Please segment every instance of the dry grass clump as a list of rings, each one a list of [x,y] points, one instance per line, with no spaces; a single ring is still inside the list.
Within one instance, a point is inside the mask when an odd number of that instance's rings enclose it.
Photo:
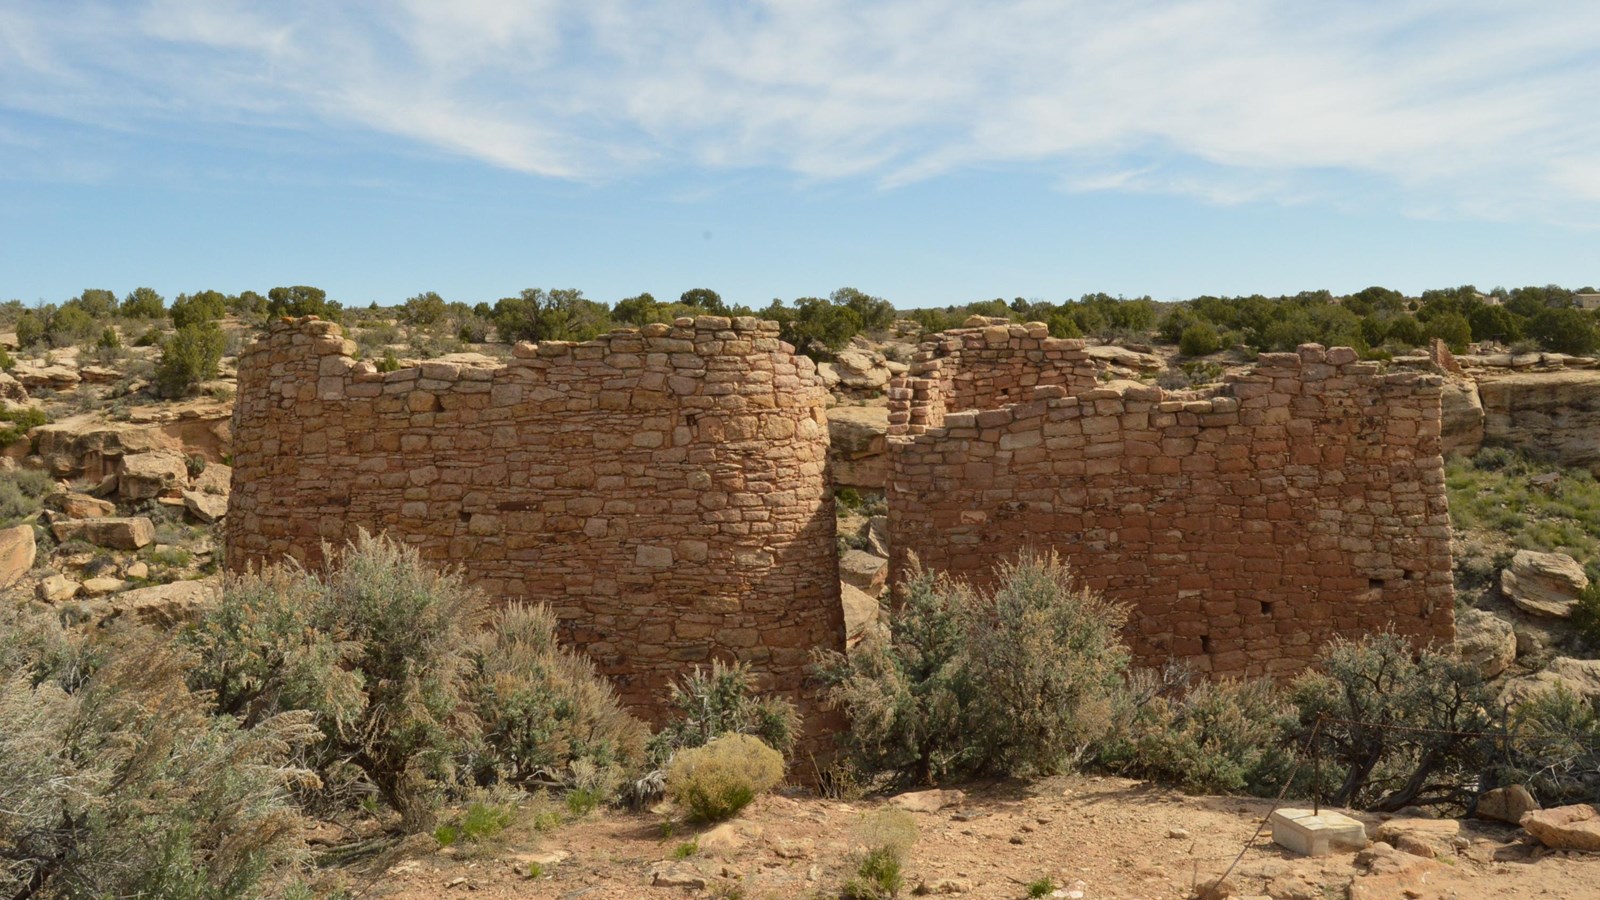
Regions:
[[[680,751],[666,770],[666,792],[677,804],[689,810],[692,818],[709,822],[720,821],[732,817],[755,798],[778,784],[783,779],[784,763],[782,755],[757,738],[743,734],[726,734],[701,747]]]

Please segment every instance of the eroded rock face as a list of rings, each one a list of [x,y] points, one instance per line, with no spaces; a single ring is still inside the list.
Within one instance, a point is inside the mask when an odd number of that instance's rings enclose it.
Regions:
[[[1452,377],[1444,379],[1441,396],[1442,415],[1441,428],[1441,449],[1444,454],[1472,455],[1481,447],[1484,437],[1485,411],[1480,398],[1477,384],[1473,379],[1464,377]]]
[[[0,531],[0,589],[8,587],[17,581],[31,569],[36,559],[37,548],[32,525],[23,524]]]
[[[853,647],[869,634],[881,628],[880,613],[880,605],[876,599],[847,582],[841,582],[841,603],[843,609],[847,647]]]
[[[102,621],[115,617],[130,618],[141,623],[165,628],[195,619],[207,607],[220,597],[220,587],[215,580],[183,581],[126,591],[85,604],[83,611],[91,621]]]
[[[1501,592],[1520,608],[1532,614],[1564,618],[1569,617],[1579,595],[1590,583],[1581,565],[1567,554],[1521,550],[1516,553],[1511,564],[1501,573]]]
[[[1479,379],[1478,390],[1484,413],[1484,442],[1528,449],[1566,466],[1583,467],[1600,475],[1600,397],[1600,370],[1562,370],[1549,372],[1520,372]]]

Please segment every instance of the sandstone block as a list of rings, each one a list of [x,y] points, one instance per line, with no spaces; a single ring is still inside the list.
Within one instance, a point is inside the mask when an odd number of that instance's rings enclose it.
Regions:
[[[947,808],[958,806],[965,800],[963,791],[951,789],[935,789],[901,794],[888,799],[891,806],[911,812],[935,813]]]
[[[72,599],[78,594],[80,587],[78,583],[58,574],[54,574],[41,581],[36,590],[36,594],[39,599],[48,603],[57,603]]]
[[[1484,679],[1492,679],[1503,673],[1515,660],[1517,652],[1517,638],[1511,623],[1485,610],[1469,608],[1460,612],[1456,619],[1456,639],[1454,648],[1457,656],[1476,667]]]
[[[137,501],[155,498],[188,483],[188,466],[183,454],[174,451],[154,451],[124,456],[118,482],[119,497],[125,501]]]
[[[137,550],[149,544],[154,538],[154,525],[148,517],[106,517],[57,522],[52,525],[52,531],[58,541],[77,539],[99,546],[125,550]]]
[[[8,587],[17,581],[31,569],[35,561],[37,550],[33,527],[27,523],[0,530],[0,589]]]
[[[1549,809],[1530,811],[1523,816],[1520,822],[1522,827],[1546,846],[1555,849],[1587,851],[1600,851],[1600,807],[1584,804],[1578,804]]]
[[[58,510],[70,518],[90,518],[112,516],[117,509],[113,503],[76,492],[62,491],[48,495],[45,499],[46,505]]]

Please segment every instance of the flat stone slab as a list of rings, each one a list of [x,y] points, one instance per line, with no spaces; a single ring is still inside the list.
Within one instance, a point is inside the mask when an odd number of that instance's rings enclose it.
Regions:
[[[1310,809],[1280,808],[1272,813],[1270,820],[1274,842],[1298,854],[1309,856],[1324,856],[1336,849],[1360,850],[1367,845],[1365,826],[1359,821],[1341,813],[1331,810],[1314,811]]]

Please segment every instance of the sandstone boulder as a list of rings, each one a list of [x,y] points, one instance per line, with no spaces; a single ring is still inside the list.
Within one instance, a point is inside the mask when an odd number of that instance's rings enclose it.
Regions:
[[[1457,614],[1455,652],[1460,659],[1473,665],[1485,679],[1492,679],[1503,673],[1517,657],[1517,636],[1510,622],[1485,610],[1468,608]]]
[[[1589,580],[1581,565],[1567,554],[1521,550],[1516,553],[1510,566],[1501,572],[1501,592],[1520,608],[1535,615],[1568,618],[1580,592],[1589,585]]]
[[[119,497],[125,501],[136,501],[152,499],[188,483],[188,467],[185,457],[176,451],[161,450],[123,456],[119,479]]]
[[[45,504],[61,512],[66,517],[75,519],[108,517],[115,514],[116,508],[113,503],[73,491],[60,491],[45,497]]]
[[[1547,847],[1554,849],[1588,851],[1600,851],[1600,808],[1585,803],[1548,809],[1531,811],[1523,816],[1520,823],[1523,828]]]
[[[131,619],[140,623],[165,628],[193,620],[207,607],[220,598],[220,587],[215,580],[182,581],[126,591],[80,604],[79,616],[91,622],[102,622],[116,618]]]
[[[836,406],[827,411],[830,441],[829,453],[831,474],[835,485],[881,490],[885,486],[888,465],[886,453],[887,449],[888,409],[880,406]]]
[[[231,478],[232,470],[230,466],[219,463],[209,463],[199,475],[194,478],[192,486],[194,490],[206,493],[228,495],[231,489]]]
[[[838,354],[835,361],[835,367],[841,386],[859,392],[880,392],[886,389],[892,375],[882,356],[874,352],[858,350],[847,350]]]
[[[228,507],[228,498],[224,495],[193,490],[189,490],[182,493],[184,505],[188,512],[201,522],[209,524],[219,521],[226,515]]]
[[[881,626],[880,616],[881,612],[879,602],[871,596],[850,584],[841,582],[841,604],[843,610],[847,647],[855,646],[866,636]]]
[[[126,582],[119,578],[104,576],[86,579],[81,586],[83,592],[90,596],[97,596],[119,592],[126,587]]]
[[[1397,818],[1381,824],[1374,833],[1374,840],[1388,843],[1400,851],[1425,858],[1448,857],[1453,856],[1456,848],[1455,843],[1460,834],[1460,823],[1452,819]]]
[[[1585,702],[1600,696],[1600,660],[1588,660],[1559,657],[1550,662],[1544,670],[1532,675],[1508,680],[1502,692],[1502,701],[1512,704],[1519,704],[1554,689],[1559,685],[1574,696]]]
[[[839,567],[841,580],[855,587],[874,598],[880,595],[887,581],[888,567],[887,560],[861,550],[853,549],[840,556]]]
[[[17,581],[31,569],[36,559],[37,550],[33,526],[24,524],[0,530],[0,589],[8,587]]]
[[[912,812],[934,813],[946,808],[960,805],[964,800],[965,794],[959,790],[935,789],[901,794],[888,799],[891,806]]]
[[[77,539],[99,546],[124,550],[137,550],[149,544],[154,538],[155,529],[152,521],[146,517],[107,517],[75,520],[54,523],[51,528],[57,540],[62,542]]]
[[[41,581],[36,589],[36,594],[39,599],[47,603],[57,603],[69,600],[76,596],[80,589],[79,584],[59,574],[54,574]]]
[[[1085,351],[1090,358],[1110,365],[1145,373],[1158,373],[1166,370],[1166,364],[1161,358],[1150,353],[1139,352],[1123,347],[1107,345],[1088,346]]]
[[[1528,813],[1539,809],[1539,805],[1527,788],[1519,784],[1515,784],[1486,791],[1479,799],[1476,809],[1476,815],[1480,818],[1516,824],[1520,824],[1523,817]]]

